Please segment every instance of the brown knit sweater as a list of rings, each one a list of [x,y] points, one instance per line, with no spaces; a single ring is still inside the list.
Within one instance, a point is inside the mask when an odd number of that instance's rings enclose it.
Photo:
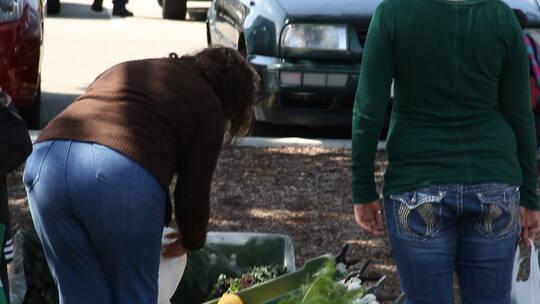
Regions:
[[[127,155],[149,171],[167,191],[173,175],[178,173],[178,181],[174,192],[176,217],[185,249],[198,250],[204,245],[209,217],[209,195],[211,179],[222,144],[225,120],[221,104],[209,85],[197,71],[182,63],[179,59],[161,58],[125,62],[112,67],[100,75],[88,88],[86,92],[48,124],[39,137],[37,142],[53,139],[69,139],[79,141],[99,143]],[[166,225],[170,220],[170,207],[167,203]]]

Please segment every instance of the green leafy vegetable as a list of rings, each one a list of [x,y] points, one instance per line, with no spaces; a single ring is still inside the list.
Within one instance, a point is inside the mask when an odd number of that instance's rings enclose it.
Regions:
[[[355,300],[360,299],[365,292],[362,288],[350,290],[344,285],[336,281],[336,274],[337,270],[334,260],[329,260],[313,278],[310,282],[301,286],[299,291],[280,301],[279,304],[353,304]]]
[[[236,293],[242,289],[252,286],[277,277],[287,272],[284,267],[276,265],[269,265],[267,266],[257,266],[250,268],[248,272],[239,277],[230,277],[224,274],[220,274],[209,298],[211,299],[220,297],[225,293]]]

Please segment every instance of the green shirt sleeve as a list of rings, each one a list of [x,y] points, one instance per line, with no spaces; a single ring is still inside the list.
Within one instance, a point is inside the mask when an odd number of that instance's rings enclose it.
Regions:
[[[528,209],[539,210],[538,200],[536,192],[536,185],[537,179],[535,166],[536,164],[536,141],[534,121],[530,103],[529,70],[528,57],[521,30],[516,20],[513,25],[511,35],[511,44],[514,48],[510,48],[509,57],[505,63],[499,84],[499,99],[503,114],[513,130],[517,141],[517,151],[520,165],[523,177],[523,181],[521,187],[521,205]]]
[[[352,188],[353,204],[371,202],[379,198],[374,181],[374,163],[378,141],[384,121],[392,79],[394,74],[392,53],[391,26],[392,19],[387,2],[383,1],[378,7],[370,24],[362,59],[360,74],[353,112],[352,131]]]

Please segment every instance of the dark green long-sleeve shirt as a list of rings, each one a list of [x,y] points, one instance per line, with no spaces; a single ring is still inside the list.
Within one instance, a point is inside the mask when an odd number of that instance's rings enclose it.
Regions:
[[[529,69],[527,55],[520,26],[511,9],[499,0],[467,0],[458,2],[443,0],[385,0],[379,6],[371,22],[364,51],[353,117],[353,151],[352,186],[354,203],[367,203],[379,198],[374,181],[374,160],[378,138],[383,123],[392,79],[395,79],[395,97],[387,144],[389,163],[385,176],[384,195],[397,194],[436,184],[470,184],[496,182],[521,185],[521,205],[530,209],[539,210],[536,192],[536,143],[533,117],[530,107]]]

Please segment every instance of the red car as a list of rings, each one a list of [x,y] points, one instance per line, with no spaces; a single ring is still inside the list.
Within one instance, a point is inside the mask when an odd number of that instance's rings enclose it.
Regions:
[[[31,129],[39,128],[40,106],[40,67],[42,54],[44,17],[42,0],[0,0],[0,89],[10,96]]]

